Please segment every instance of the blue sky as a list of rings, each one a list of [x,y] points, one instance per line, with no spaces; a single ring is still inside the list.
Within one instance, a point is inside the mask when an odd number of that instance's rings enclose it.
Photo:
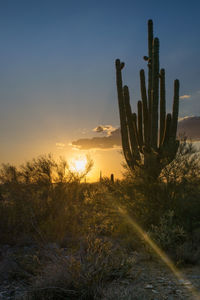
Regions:
[[[192,96],[181,100],[180,111],[180,116],[191,115],[200,115],[200,85],[199,81],[200,75],[200,20],[199,16],[200,6],[200,1],[125,1],[112,0],[102,1],[36,0],[0,0],[0,137],[1,143],[0,162],[20,162],[43,153],[59,151],[55,148],[56,143],[62,143],[66,145],[75,139],[93,136],[92,129],[101,124],[109,124],[115,127],[119,125],[119,120],[116,94],[114,61],[117,57],[126,62],[124,81],[130,88],[133,108],[139,98],[139,70],[146,67],[142,57],[147,54],[147,21],[150,17],[154,22],[154,32],[160,39],[160,65],[166,69],[168,109],[172,109],[173,79],[180,79],[180,94]],[[65,151],[70,151],[67,145]]]

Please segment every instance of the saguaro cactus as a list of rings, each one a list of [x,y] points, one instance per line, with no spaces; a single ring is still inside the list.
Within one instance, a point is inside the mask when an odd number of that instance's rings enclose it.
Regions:
[[[128,166],[133,172],[137,167],[144,169],[151,176],[156,177],[159,175],[163,167],[170,163],[175,157],[180,142],[176,138],[178,117],[179,101],[179,82],[176,78],[174,82],[174,94],[172,114],[168,113],[166,116],[165,77],[165,70],[159,68],[159,39],[153,37],[153,24],[152,20],[148,20],[148,56],[144,56],[144,60],[148,61],[148,89],[146,89],[145,77],[145,73],[143,69],[140,72],[140,79],[141,97],[142,101],[138,100],[137,110],[137,114],[131,111],[129,91],[128,86],[123,86],[122,77],[122,70],[125,64],[118,59],[116,61],[116,76],[119,108],[121,129],[122,144],[123,152]],[[159,107],[160,109],[160,116],[159,113]]]

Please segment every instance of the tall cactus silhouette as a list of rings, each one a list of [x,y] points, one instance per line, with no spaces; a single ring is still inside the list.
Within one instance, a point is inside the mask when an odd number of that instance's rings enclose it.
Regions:
[[[142,101],[139,100],[137,106],[137,114],[132,112],[130,102],[129,90],[127,86],[123,86],[122,77],[122,69],[124,68],[125,64],[118,59],[116,61],[116,77],[119,109],[121,129],[122,145],[123,151],[128,167],[133,171],[138,167],[144,169],[151,177],[157,177],[160,173],[163,167],[170,163],[175,157],[179,146],[179,142],[176,138],[179,106],[179,82],[176,78],[174,82],[174,94],[172,114],[166,114],[165,79],[165,70],[159,68],[159,39],[153,37],[153,24],[152,20],[148,20],[148,56],[144,56],[144,60],[146,60],[148,64],[148,89],[146,89],[145,74],[143,68],[140,72],[140,79],[141,97]],[[160,109],[160,116],[159,113],[159,107]]]

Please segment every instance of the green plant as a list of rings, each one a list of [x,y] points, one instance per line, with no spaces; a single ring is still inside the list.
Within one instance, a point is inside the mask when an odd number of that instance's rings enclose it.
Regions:
[[[140,79],[141,95],[142,101],[138,101],[138,114],[131,112],[129,90],[127,86],[123,86],[122,77],[122,70],[125,64],[118,59],[116,61],[116,76],[119,108],[121,129],[122,143],[123,151],[127,164],[131,171],[135,171],[138,167],[144,169],[152,177],[157,177],[160,173],[164,166],[170,163],[175,157],[179,144],[176,138],[179,103],[179,82],[176,78],[174,82],[174,97],[172,114],[166,114],[165,85],[165,69],[159,69],[159,39],[153,37],[153,24],[152,20],[148,20],[148,57],[146,56],[143,58],[148,61],[148,91],[146,90],[145,73],[143,69],[140,72]],[[159,98],[160,100],[160,117],[158,112],[159,104]],[[160,128],[158,128],[158,122],[160,122]],[[159,84],[160,86],[160,97],[159,94]]]
[[[179,245],[185,241],[186,237],[186,233],[183,228],[179,225],[178,225],[174,219],[175,218],[174,211],[168,211],[161,217],[160,222],[158,225],[151,225],[150,235],[157,244],[157,245],[166,250],[175,249],[177,245]]]

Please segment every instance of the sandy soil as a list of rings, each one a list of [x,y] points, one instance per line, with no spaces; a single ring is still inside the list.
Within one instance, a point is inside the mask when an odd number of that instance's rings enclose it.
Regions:
[[[177,299],[189,299],[200,300],[200,266],[185,266],[178,269],[181,275],[181,278],[177,278],[168,267],[156,260],[150,260],[143,255],[138,255],[134,265],[129,279],[123,280],[117,280],[107,287],[103,300],[119,299],[120,300],[162,300],[166,299],[170,300]]]
[[[186,266],[179,268],[182,278],[178,278],[162,263],[148,255],[136,252],[132,254],[133,260],[133,265],[129,277],[116,280],[106,286],[103,290],[103,295],[102,300],[162,300],[166,299],[170,300],[177,299],[200,299],[200,266]],[[34,270],[35,249],[25,249],[27,257],[23,256],[27,259],[25,260],[26,268],[20,269],[20,265],[16,259],[17,256],[19,260],[19,254],[13,256],[12,249],[7,248],[0,257],[0,300],[16,299],[23,299],[23,293],[27,288],[27,279]]]

